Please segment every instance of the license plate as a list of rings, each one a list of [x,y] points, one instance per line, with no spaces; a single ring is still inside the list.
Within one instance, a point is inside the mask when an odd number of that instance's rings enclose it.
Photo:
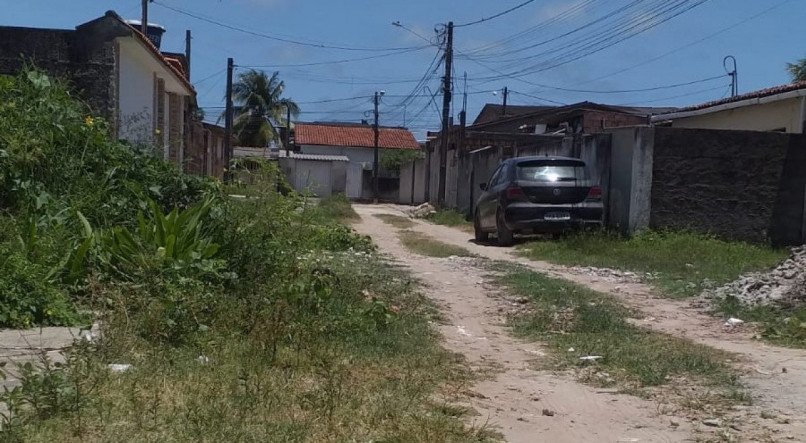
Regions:
[[[544,219],[548,221],[563,221],[570,220],[571,218],[570,213],[566,212],[550,212],[552,213],[547,213],[544,215]]]

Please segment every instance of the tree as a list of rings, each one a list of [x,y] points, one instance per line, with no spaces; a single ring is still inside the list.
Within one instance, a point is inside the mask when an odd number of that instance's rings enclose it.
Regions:
[[[806,81],[806,58],[802,58],[795,63],[787,63],[787,70],[790,74],[793,82],[797,82]]]
[[[287,126],[286,113],[289,108],[292,116],[297,116],[301,110],[293,100],[281,97],[284,89],[284,82],[279,80],[279,73],[275,72],[269,77],[265,71],[250,70],[239,75],[237,81],[233,85],[234,114],[233,131],[237,138],[240,145],[254,147],[266,147],[269,142],[280,139],[277,128]]]

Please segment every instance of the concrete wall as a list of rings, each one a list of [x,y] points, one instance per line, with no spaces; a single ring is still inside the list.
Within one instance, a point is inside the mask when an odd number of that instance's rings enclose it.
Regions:
[[[797,97],[789,99],[766,103],[758,104],[695,116],[676,119],[672,122],[672,127],[678,128],[724,129],[737,130],[770,131],[783,130],[790,133],[803,133],[804,105],[805,97]]]
[[[328,161],[306,160],[291,158],[279,158],[280,170],[285,174],[288,181],[297,192],[304,193],[310,193],[318,197],[326,197],[338,193],[346,193],[348,189],[348,172],[351,164],[341,161]]]
[[[417,205],[425,202],[425,160],[421,159],[412,162],[401,167],[400,177],[399,196],[398,203],[403,204]]]
[[[656,128],[653,159],[650,227],[658,228],[693,229],[712,233],[730,239],[781,244],[803,241],[803,198],[806,181],[803,173],[806,169],[806,139],[802,136],[774,133],[666,128]]]
[[[604,184],[605,221],[608,226],[624,234],[631,234],[641,229],[649,227],[652,184],[652,150],[654,143],[654,127],[630,127],[613,129],[608,131],[611,137],[609,151],[609,176]]]
[[[152,143],[155,134],[154,113],[155,73],[143,59],[142,49],[137,47],[131,42],[125,42],[120,45],[119,62],[119,112],[120,124],[119,137],[128,140],[133,143]],[[164,127],[159,129],[164,132]],[[148,90],[152,93],[144,93]]]

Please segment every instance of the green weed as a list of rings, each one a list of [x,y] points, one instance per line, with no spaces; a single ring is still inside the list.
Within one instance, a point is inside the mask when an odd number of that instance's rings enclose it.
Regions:
[[[455,256],[469,257],[474,256],[467,249],[457,246],[445,243],[432,238],[424,234],[408,230],[398,231],[398,236],[401,242],[406,248],[415,253],[426,256],[440,258],[445,258]]]
[[[608,296],[559,279],[554,279],[538,273],[517,269],[509,269],[497,279],[516,294],[528,297],[532,304],[530,312],[512,318],[511,322],[517,334],[546,342],[561,364],[580,367],[589,364],[579,358],[586,356],[601,356],[594,364],[615,378],[627,383],[637,383],[641,387],[663,385],[678,377],[686,377],[720,387],[733,388],[737,386],[736,378],[726,362],[727,355],[713,349],[665,334],[650,331],[628,323],[630,311]]]
[[[700,294],[702,290],[729,282],[746,272],[768,269],[776,265],[786,257],[786,251],[739,242],[723,241],[711,236],[685,232],[662,232],[644,231],[630,238],[625,238],[602,232],[581,232],[552,241],[540,240],[522,244],[519,252],[526,257],[566,265],[595,266],[636,272],[641,277],[658,288],[663,293],[671,297],[686,297]]]

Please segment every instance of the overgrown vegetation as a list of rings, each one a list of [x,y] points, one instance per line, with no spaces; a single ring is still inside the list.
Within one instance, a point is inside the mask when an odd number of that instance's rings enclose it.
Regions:
[[[512,317],[511,322],[517,334],[545,342],[562,365],[576,367],[595,366],[608,375],[592,379],[601,384],[615,383],[639,388],[662,385],[682,377],[691,381],[704,383],[715,388],[727,399],[734,399],[741,388],[726,361],[727,355],[713,349],[665,334],[650,331],[629,323],[630,312],[611,297],[565,281],[511,266],[499,266],[496,270],[498,281],[517,295],[527,297],[531,304],[528,312]],[[580,358],[593,356],[592,362]]]
[[[740,242],[727,242],[711,236],[686,232],[664,232],[644,231],[630,238],[625,238],[603,232],[580,232],[553,241],[540,240],[522,244],[520,251],[526,257],[566,265],[603,267],[636,272],[639,276],[655,286],[663,293],[671,297],[686,297],[700,294],[702,290],[732,281],[743,273],[768,269],[775,266],[786,257],[787,251]]]
[[[379,162],[381,167],[386,170],[396,173],[400,172],[402,166],[419,159],[424,158],[424,154],[421,150],[403,149],[386,149],[381,152]]]
[[[1,417],[0,438],[4,441],[346,441],[358,440],[467,441],[486,439],[485,430],[467,429],[435,403],[437,391],[449,396],[467,376],[454,357],[437,347],[427,320],[434,314],[407,276],[376,257],[372,243],[335,220],[349,213],[346,199],[332,199],[317,207],[296,194],[278,194],[278,171],[267,164],[250,178],[251,188],[228,187],[224,193],[217,183],[187,175],[133,148],[109,140],[105,122],[88,116],[85,107],[71,97],[66,87],[36,71],[0,81],[0,284],[2,325],[76,324],[93,313],[101,323],[102,336],[76,343],[64,365],[43,360],[20,367],[22,385],[0,395],[10,413]],[[123,364],[122,372],[110,371],[108,364]]]
[[[330,218],[342,221],[353,221],[359,219],[360,217],[355,211],[345,194],[335,194],[321,199],[318,206],[323,210],[325,215]]]
[[[445,258],[453,256],[460,256],[467,257],[474,256],[467,249],[440,241],[421,233],[409,230],[403,230],[398,232],[399,239],[406,248],[415,253],[426,256],[440,258]]]
[[[806,306],[794,306],[784,307],[772,305],[747,306],[734,297],[729,297],[716,303],[715,308],[716,312],[726,317],[734,317],[756,323],[760,326],[760,335],[770,342],[786,346],[801,348],[806,348]]]

